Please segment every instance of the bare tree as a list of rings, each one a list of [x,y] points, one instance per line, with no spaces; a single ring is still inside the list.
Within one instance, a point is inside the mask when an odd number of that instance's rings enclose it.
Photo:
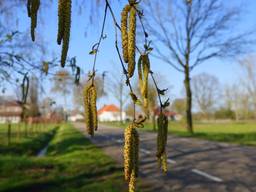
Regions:
[[[239,61],[241,69],[243,74],[241,80],[250,99],[251,106],[253,106],[252,109],[254,112],[254,116],[256,120],[256,56],[247,56],[247,57]]]
[[[70,86],[73,85],[73,79],[69,71],[65,70],[59,70],[55,75],[52,80],[53,80],[53,85],[51,89],[51,91],[55,93],[59,93],[63,96],[64,100],[65,111],[66,109],[67,111],[67,100],[66,98],[69,93],[70,95]]]
[[[197,106],[201,111],[208,119],[210,112],[212,112],[214,107],[218,101],[219,94],[220,90],[220,85],[218,79],[214,76],[206,73],[202,73],[197,75],[192,78],[192,91],[194,94],[194,100]]]
[[[122,74],[120,77],[120,71],[118,70],[112,70],[113,72],[108,77],[106,81],[106,89],[109,90],[110,95],[114,97],[119,104],[120,114],[120,122],[123,122],[123,115],[124,107],[129,97],[129,92],[127,91],[127,87],[125,84],[125,76]]]
[[[238,22],[239,9],[225,7],[225,5],[222,0],[209,0],[205,1],[199,0],[186,1],[188,0],[174,1],[167,0],[159,1],[145,0],[143,9],[146,20],[146,27],[154,38],[154,49],[156,53],[155,56],[162,60],[184,75],[184,84],[186,92],[186,108],[187,128],[190,133],[193,133],[192,116],[192,95],[190,81],[191,72],[194,68],[212,58],[231,56],[244,53],[246,46],[249,42],[248,39],[251,33],[236,33],[235,27],[238,26]]]

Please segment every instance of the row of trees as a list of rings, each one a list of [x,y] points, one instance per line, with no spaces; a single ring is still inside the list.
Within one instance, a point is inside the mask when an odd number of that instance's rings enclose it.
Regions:
[[[256,99],[256,56],[249,56],[239,61],[240,67],[240,78],[238,78],[236,82],[230,85],[222,85],[217,78],[213,75],[203,73],[193,76],[191,86],[192,84],[192,90],[194,94],[194,107],[195,111],[199,113],[201,118],[205,118],[208,119],[213,117],[218,118],[230,118],[238,120],[243,119],[256,119],[256,107],[255,103]],[[184,109],[184,105],[180,104],[185,101],[180,100],[178,104],[178,109],[181,113]]]

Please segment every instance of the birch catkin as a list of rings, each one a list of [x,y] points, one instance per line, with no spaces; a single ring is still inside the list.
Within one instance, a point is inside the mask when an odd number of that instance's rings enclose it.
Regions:
[[[157,155],[158,161],[160,166],[164,172],[167,172],[167,163],[166,146],[167,142],[168,126],[168,118],[161,112],[157,120],[158,127],[157,144],[157,152],[156,157]]]
[[[97,130],[98,123],[97,118],[97,111],[96,102],[97,96],[96,89],[94,85],[89,85],[91,86],[85,86],[84,91],[84,102],[85,120],[86,124],[87,132],[89,135],[94,136],[94,131]]]
[[[67,55],[69,46],[70,35],[71,21],[71,14],[72,0],[59,0],[58,3],[58,28],[57,43],[60,44],[62,43],[61,63],[61,66],[64,67],[66,62]]]
[[[63,38],[64,24],[64,14],[65,4],[65,0],[59,0],[58,3],[58,28],[57,43],[60,45]]]
[[[128,76],[131,78],[133,76],[135,68],[135,58],[136,40],[136,10],[134,6],[132,6],[130,11],[129,22],[128,42]]]
[[[40,5],[40,0],[27,0],[27,13],[28,15],[31,19],[31,30],[30,28],[31,33],[31,37],[32,41],[35,41],[35,29],[37,26],[37,16]]]
[[[127,25],[128,15],[131,8],[131,7],[129,4],[125,6],[121,14],[121,30],[122,42],[123,58],[125,63],[128,63],[128,32]]]
[[[139,137],[135,124],[131,124],[126,128],[125,133],[124,155],[124,170],[125,180],[128,182],[129,186],[129,192],[134,192],[135,190],[136,176],[137,178],[138,172],[138,168],[139,150]]]
[[[148,81],[150,69],[150,61],[148,55],[149,54],[144,54],[146,55],[141,55],[138,62],[138,69],[139,85],[140,91],[143,98],[143,105],[146,110],[148,107]]]

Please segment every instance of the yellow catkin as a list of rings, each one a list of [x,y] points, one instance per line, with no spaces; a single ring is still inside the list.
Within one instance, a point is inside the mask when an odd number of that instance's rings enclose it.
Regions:
[[[94,85],[91,89],[91,100],[90,102],[92,114],[93,120],[93,126],[94,130],[97,130],[98,126],[97,113],[97,108],[96,104],[97,96],[96,88]]]
[[[157,153],[156,155],[158,159],[158,161],[161,167],[164,172],[167,172],[167,162],[166,157],[167,159],[166,150],[167,139],[168,129],[168,118],[161,112],[157,120],[158,127],[157,144]]]
[[[124,151],[124,173],[125,179],[128,183],[130,180],[130,176],[132,168],[132,155],[133,157],[132,150],[132,135],[133,125],[129,125],[125,130],[125,134]]]
[[[96,90],[94,86],[92,85],[88,86],[87,84],[84,89],[84,102],[85,120],[86,124],[87,132],[89,135],[94,136],[94,130],[97,129],[97,117],[96,100]]]
[[[138,166],[139,158],[139,137],[138,133],[136,129],[136,125],[135,124],[131,124],[126,128],[125,133],[124,153],[124,166],[125,180],[128,182],[129,186],[129,192],[135,191],[135,188],[136,178],[138,175],[138,170],[139,164]]]
[[[144,55],[141,55],[138,62],[138,69],[139,85],[140,91],[144,101],[143,104],[144,107],[147,111],[148,107],[148,81],[150,69],[150,63],[149,59],[148,54]]]
[[[92,136],[94,135],[94,131],[90,129],[91,125],[91,122],[92,118],[91,120],[90,109],[90,101],[89,103],[90,97],[89,92],[90,86],[85,86],[84,89],[83,95],[84,105],[84,109],[85,121],[86,125],[87,133]]]
[[[66,62],[67,55],[69,46],[70,33],[71,21],[71,11],[72,1],[70,0],[66,0],[64,8],[66,9],[62,10],[64,14],[63,19],[64,19],[63,23],[64,27],[63,32],[63,43],[62,47],[61,62],[61,66],[64,67]]]
[[[136,10],[134,6],[132,6],[130,11],[129,22],[128,40],[128,76],[131,78],[133,76],[135,68],[135,58],[136,40]]]
[[[136,184],[136,180],[135,171],[133,170],[131,174],[131,177],[129,183],[129,192],[135,192]]]
[[[128,38],[127,23],[128,15],[131,8],[131,6],[130,5],[126,5],[122,11],[121,16],[121,30],[122,42],[123,58],[125,63],[128,63]]]
[[[162,169],[164,173],[167,173],[167,159],[166,150],[163,155],[161,157],[161,163]]]
[[[40,0],[28,0],[27,5],[28,16],[31,18],[31,35],[32,41],[35,41],[35,29],[37,25],[37,15],[40,5]]]
[[[134,165],[135,177],[139,176],[138,175],[139,165],[139,135],[136,129],[133,129],[133,143],[134,159]]]
[[[57,43],[60,45],[63,38],[64,24],[64,16],[65,2],[67,1],[63,0],[59,0],[58,3],[58,28]]]

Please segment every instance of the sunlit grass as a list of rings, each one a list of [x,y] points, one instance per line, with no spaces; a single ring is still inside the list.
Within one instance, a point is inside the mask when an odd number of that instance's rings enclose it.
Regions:
[[[126,191],[126,186],[123,180],[123,176],[122,174],[123,168],[115,165],[114,161],[94,145],[89,142],[89,140],[85,139],[84,135],[75,129],[70,125],[63,125],[58,130],[54,138],[49,145],[48,152],[45,157],[35,157],[8,155],[0,155],[0,191],[21,192],[38,191],[36,192],[47,191],[66,192],[71,191],[78,192],[82,191],[95,192],[117,192]]]
[[[246,145],[256,145],[256,122],[236,122],[214,123],[206,123],[194,122],[194,134],[189,134],[186,129],[185,122],[170,122],[168,130],[171,134],[179,136],[188,137],[193,137],[215,141],[228,142]],[[103,124],[121,128],[127,127],[128,123],[122,124],[117,122],[110,123],[105,123]],[[149,131],[154,131],[152,123],[146,123],[142,130]]]

